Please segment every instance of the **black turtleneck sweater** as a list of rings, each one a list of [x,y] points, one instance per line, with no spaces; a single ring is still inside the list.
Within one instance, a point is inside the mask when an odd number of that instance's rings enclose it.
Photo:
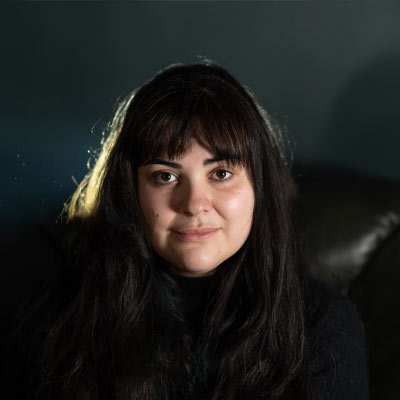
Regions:
[[[312,388],[315,395],[315,400],[368,400],[368,390],[366,358],[363,327],[353,304],[346,298],[327,286],[308,277],[305,287],[305,302],[306,310],[313,310],[314,319],[313,323],[307,334],[308,343],[313,343],[316,350],[311,362],[312,376]],[[182,289],[184,296],[186,314],[195,334],[200,331],[206,304],[208,290],[214,279],[214,275],[198,278],[190,278],[175,274],[171,274],[173,278]],[[11,357],[6,357],[9,371],[2,376],[4,380],[3,394],[8,393],[4,398],[23,399],[27,398],[22,386],[21,372],[24,368],[24,362],[10,350]]]
[[[365,400],[369,399],[366,353],[365,349],[364,330],[355,307],[349,299],[326,285],[308,276],[305,283],[305,307],[307,315],[313,315],[313,322],[306,321],[306,325],[310,327],[307,332],[307,341],[312,344],[314,349],[311,363],[312,377],[312,389],[316,400]],[[174,278],[184,292],[187,302],[186,309],[195,332],[199,331],[204,311],[208,289],[214,278],[212,275],[198,278],[191,278],[173,274]]]

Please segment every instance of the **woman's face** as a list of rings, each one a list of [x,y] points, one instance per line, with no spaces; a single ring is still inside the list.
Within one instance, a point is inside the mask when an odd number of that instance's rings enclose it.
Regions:
[[[254,205],[254,191],[247,169],[242,166],[229,164],[226,160],[218,160],[212,152],[197,141],[194,141],[188,151],[178,159],[160,159],[152,160],[139,168],[138,182],[139,200],[146,227],[148,239],[155,252],[180,273],[187,276],[202,276],[208,274],[239,250],[246,240],[251,229]]]

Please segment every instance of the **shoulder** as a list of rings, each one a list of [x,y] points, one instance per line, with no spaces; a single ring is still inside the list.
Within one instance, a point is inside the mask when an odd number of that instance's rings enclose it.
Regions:
[[[304,299],[307,322],[312,330],[312,334],[318,334],[328,329],[329,331],[334,330],[337,334],[353,332],[363,336],[363,327],[358,315],[356,308],[349,298],[326,284],[315,279],[310,276],[306,276],[304,283]]]
[[[364,400],[368,399],[368,390],[367,367],[364,333],[364,329],[354,305],[348,298],[327,285],[310,277],[306,277],[304,288],[305,311],[307,332],[308,352],[310,359],[312,385],[318,399],[334,400],[339,399]]]

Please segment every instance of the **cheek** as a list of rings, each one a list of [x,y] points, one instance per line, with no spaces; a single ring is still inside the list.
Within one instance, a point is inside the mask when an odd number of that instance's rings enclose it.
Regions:
[[[246,188],[234,190],[222,197],[218,204],[218,206],[220,213],[229,224],[236,227],[238,226],[243,227],[251,226],[252,219],[254,207],[254,196],[252,188]]]
[[[158,195],[152,191],[145,188],[140,188],[139,193],[139,202],[142,213],[145,221],[149,230],[153,229],[160,224],[162,220],[161,216],[166,214],[163,211],[164,206],[163,199]]]

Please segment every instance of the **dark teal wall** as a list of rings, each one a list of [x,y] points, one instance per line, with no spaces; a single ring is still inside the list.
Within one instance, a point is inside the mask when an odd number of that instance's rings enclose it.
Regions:
[[[400,100],[400,2],[368,3],[339,2],[322,4],[307,2],[225,2],[134,2],[130,3],[64,2],[30,2],[1,7],[1,143],[1,191],[0,206],[2,221],[9,227],[55,215],[74,188],[72,176],[79,180],[85,173],[89,147],[98,147],[102,127],[110,116],[117,98],[139,85],[158,70],[173,62],[194,62],[198,54],[214,59],[226,67],[244,83],[254,90],[263,106],[287,125],[294,147],[295,161],[331,164],[364,173],[400,180],[400,164],[398,154],[400,146],[399,118]]]

